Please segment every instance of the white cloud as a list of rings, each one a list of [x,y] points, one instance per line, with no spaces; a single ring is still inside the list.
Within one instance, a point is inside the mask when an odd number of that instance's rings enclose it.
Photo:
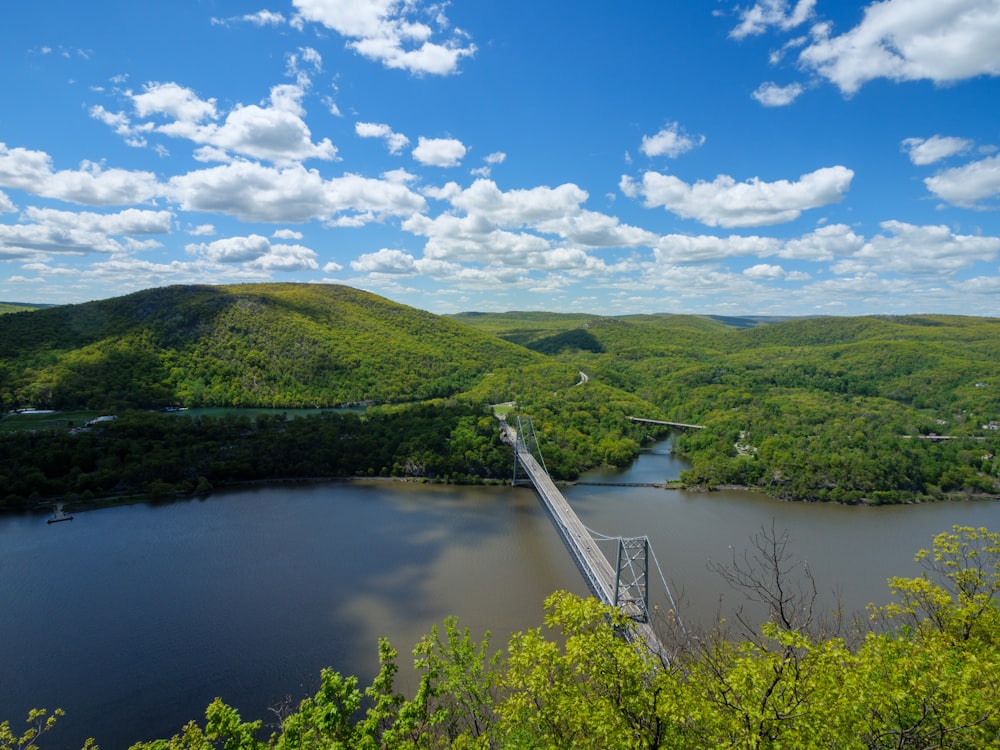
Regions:
[[[276,26],[283,25],[286,21],[285,17],[279,12],[274,12],[267,10],[262,10],[255,13],[242,16],[241,20],[251,23],[258,26]]]
[[[364,138],[377,138],[384,139],[389,152],[393,154],[400,154],[405,147],[409,145],[409,138],[402,134],[394,132],[389,125],[379,123],[357,122],[355,125],[355,131],[358,136]]]
[[[253,234],[248,236],[223,238],[209,243],[188,244],[185,248],[186,252],[191,255],[197,255],[213,262],[228,263],[235,263],[256,260],[270,251],[270,242],[263,236]]]
[[[662,207],[684,218],[693,218],[707,225],[728,227],[769,225],[795,220],[805,210],[839,202],[850,186],[855,172],[842,166],[833,166],[802,175],[795,183],[785,180],[765,182],[756,177],[738,184],[731,176],[721,175],[711,182],[700,181],[691,186],[676,177],[652,171],[645,172],[640,183],[625,175],[620,182],[621,192],[630,197],[643,197],[645,207]]]
[[[820,262],[830,261],[837,257],[849,256],[857,252],[863,247],[865,240],[845,224],[832,224],[818,228],[814,232],[786,241],[777,254],[780,258]]]
[[[453,167],[458,166],[467,153],[467,149],[460,140],[448,138],[431,138],[419,137],[417,146],[412,153],[413,158],[420,163],[427,166],[446,167]]]
[[[320,72],[322,68],[322,57],[318,51],[310,47],[302,47],[297,52],[286,55],[286,73],[296,80],[298,87],[307,88],[311,85],[310,74],[302,67],[306,66],[314,73]]]
[[[163,116],[183,122],[194,123],[217,119],[216,99],[202,100],[190,89],[173,82],[163,83],[152,82],[145,84],[143,93],[130,95],[138,117]]]
[[[542,221],[561,219],[568,213],[576,213],[581,210],[580,205],[589,198],[587,192],[570,182],[553,188],[540,187],[503,192],[491,180],[476,180],[470,187],[453,195],[450,199],[454,206],[472,216],[479,216],[496,225],[504,227],[518,227],[535,224]]]
[[[266,10],[262,10],[255,13],[225,18],[212,17],[211,22],[215,25],[222,25],[227,26],[233,23],[238,22],[249,23],[258,27],[275,26],[279,26],[286,23],[286,19],[282,13]]]
[[[123,112],[112,113],[100,105],[94,105],[89,111],[91,117],[103,123],[113,129],[115,133],[123,138],[127,145],[138,148],[146,147],[147,142],[143,134],[144,130],[149,131],[150,127],[134,126],[128,116]]]
[[[245,264],[246,268],[258,269],[262,271],[281,271],[285,272],[317,269],[316,254],[309,248],[299,245],[271,244],[269,240],[261,235],[252,234],[247,236],[237,236],[220,239],[209,243],[188,244],[185,249],[188,254],[198,256],[212,263],[235,264]]]
[[[1000,196],[1000,154],[958,167],[946,170],[924,180],[925,184],[930,191],[941,199],[958,206],[973,207],[981,200]]]
[[[421,214],[412,216],[402,223],[402,229],[426,238],[423,260],[451,263],[471,263],[481,267],[509,267],[529,269],[572,269],[574,273],[596,273],[608,270],[603,262],[587,254],[591,248],[651,247],[658,239],[656,234],[620,223],[617,218],[583,209],[581,204],[588,198],[587,193],[574,184],[502,192],[493,181],[481,179],[465,190],[452,183],[435,192],[435,196],[451,203],[452,210],[433,218]]]
[[[15,205],[8,195],[2,191],[0,191],[0,213],[11,213],[17,210]]]
[[[750,96],[764,106],[773,107],[787,106],[796,100],[804,91],[804,87],[797,83],[781,86],[773,82],[764,82]]]
[[[416,270],[413,256],[398,250],[384,248],[374,253],[363,254],[356,260],[351,262],[351,268],[357,272],[399,275],[403,274],[408,275],[413,274]]]
[[[192,236],[210,236],[215,234],[217,232],[213,224],[202,224],[189,229],[187,233]]]
[[[844,34],[832,37],[829,23],[813,26],[811,43],[800,53],[800,62],[838,86],[844,94],[851,95],[867,82],[879,78],[900,81],[928,80],[938,83],[953,82],[981,75],[1000,76],[1000,2],[996,0],[885,0],[868,5],[860,24]]]
[[[307,170],[300,165],[282,169],[246,162],[236,162],[174,177],[169,181],[169,194],[184,210],[220,212],[251,221],[297,223],[318,219],[332,223],[348,221],[353,225],[359,225],[391,215],[406,215],[425,209],[426,201],[403,184],[348,174],[325,181],[316,170]]]
[[[334,261],[330,261],[325,264],[322,268],[324,273],[337,273],[343,269],[342,265]]]
[[[754,236],[747,237],[734,235],[726,237],[718,237],[710,235],[692,235],[670,234],[662,237],[657,241],[654,254],[658,262],[672,265],[713,262],[739,256],[767,256],[775,254],[780,247],[780,241],[773,238]]]
[[[272,86],[266,106],[237,104],[223,119],[215,99],[203,100],[190,89],[175,83],[147,83],[140,94],[127,93],[139,118],[154,118],[134,125],[123,113],[109,113],[101,107],[92,107],[91,115],[112,127],[132,145],[145,145],[145,136],[154,132],[191,141],[200,146],[194,156],[201,161],[231,161],[234,154],[285,164],[311,159],[332,160],[337,157],[337,150],[327,137],[313,144],[310,131],[304,120],[305,111],[301,103],[309,79],[303,76],[297,84],[284,84]],[[300,50],[300,57],[318,65],[318,55],[307,48]]]
[[[303,233],[295,230],[287,229],[279,229],[272,233],[273,238],[287,240],[301,240],[303,237]]]
[[[883,233],[873,237],[852,257],[833,265],[834,272],[841,274],[856,274],[868,272],[893,272],[911,275],[949,275],[968,267],[979,261],[994,262],[1000,253],[1000,237],[957,235],[945,225],[919,226],[897,221],[886,221],[881,224]]]
[[[740,24],[730,32],[731,38],[742,39],[748,36],[764,33],[769,27],[776,27],[782,30],[788,30],[802,24],[812,17],[816,0],[799,0],[791,10],[787,0],[761,0],[748,8],[740,9]]]
[[[43,152],[18,148],[8,149],[5,144],[0,143],[0,187],[19,189],[34,195],[86,205],[101,206],[134,204],[148,201],[163,192],[154,174],[147,172],[135,172],[118,169],[104,169],[101,165],[85,161],[78,170],[53,171],[50,156]]]
[[[42,209],[29,209],[24,216],[28,223],[0,224],[0,258],[29,258],[52,254],[65,255],[86,255],[94,253],[121,255],[159,245],[155,242],[149,243],[134,242],[127,237],[120,241],[109,236],[129,231],[140,233],[156,233],[169,231],[169,220],[160,225],[158,219],[136,215],[102,215],[84,212],[80,214]],[[136,211],[136,214],[153,213]]]
[[[415,74],[447,75],[455,72],[461,59],[475,54],[476,46],[468,41],[463,31],[450,28],[443,12],[443,5],[426,5],[418,0],[293,0],[299,19],[320,24],[335,31],[347,39],[347,46],[362,55],[378,62],[389,68],[402,69]],[[431,41],[435,31],[427,22],[420,20],[421,13],[447,37],[441,42]]]
[[[705,135],[689,136],[677,122],[668,124],[653,136],[643,136],[640,151],[649,157],[664,156],[675,158],[704,144],[705,140]]]
[[[931,164],[954,155],[964,152],[971,148],[974,143],[970,140],[957,137],[947,137],[935,135],[928,138],[906,138],[901,143],[902,149],[909,154],[909,158],[913,164],[922,166]]]
[[[279,244],[271,246],[270,251],[247,264],[248,268],[257,268],[267,272],[279,271],[289,273],[319,269],[316,252],[310,248],[300,245],[291,245]]]
[[[99,214],[91,212],[75,212],[44,208],[30,207],[23,213],[23,218],[35,223],[62,228],[116,235],[135,234],[165,234],[170,232],[173,215],[167,211],[140,210],[132,208],[113,214]]]
[[[780,266],[771,264],[756,264],[743,270],[743,275],[753,279],[762,280],[776,280],[783,279],[786,275],[785,269]]]
[[[502,152],[495,152],[488,155],[484,158],[484,166],[470,170],[471,174],[483,178],[487,178],[491,175],[493,166],[503,163],[506,159],[506,153]]]

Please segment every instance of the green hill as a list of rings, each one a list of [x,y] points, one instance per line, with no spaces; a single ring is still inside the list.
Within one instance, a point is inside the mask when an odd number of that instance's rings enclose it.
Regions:
[[[0,302],[0,315],[37,309],[47,307],[47,305],[43,305],[27,303],[9,302]]]
[[[188,286],[153,289],[111,299],[0,316],[0,396],[4,407],[69,408],[156,407],[165,405],[271,407],[328,406],[365,402],[390,403],[453,395],[470,387],[478,378],[499,364],[527,364],[539,358],[529,351],[444,318],[341,285],[263,284],[224,286]]]
[[[590,466],[628,464],[644,440],[666,432],[628,421],[631,416],[706,426],[677,436],[675,447],[692,461],[682,478],[689,486],[748,485],[787,499],[883,502],[996,493],[1000,484],[1000,379],[1000,319],[937,315],[786,319],[656,314],[615,317],[537,312],[483,313],[441,317],[345,286],[263,283],[258,285],[164,287],[106,300],[0,316],[0,407],[13,408],[115,410],[181,405],[290,408],[352,404],[403,404],[444,397],[472,408],[499,403],[533,419],[544,439],[547,464],[555,477],[571,479]],[[476,419],[474,432],[452,426],[442,446],[467,445],[467,456],[453,456],[445,474],[456,476],[463,461],[495,471],[499,460],[490,441],[490,417],[477,411],[454,419]],[[435,465],[416,442],[397,456],[380,461],[375,470]]]

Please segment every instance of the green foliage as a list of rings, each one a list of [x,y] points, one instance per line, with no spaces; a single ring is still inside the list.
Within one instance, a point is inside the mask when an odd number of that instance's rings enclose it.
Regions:
[[[607,317],[529,312],[436,316],[353,289],[333,285],[263,284],[212,287],[194,286],[154,289],[109,300],[0,316],[0,410],[34,407],[89,409],[101,413],[174,405],[284,408],[422,401],[457,397],[476,403],[516,403],[513,412],[532,417],[543,436],[546,464],[557,479],[572,479],[594,465],[624,466],[637,455],[639,444],[665,433],[627,422],[628,415],[707,426],[704,431],[683,433],[676,446],[693,464],[681,477],[688,486],[745,485],[788,499],[882,504],[1000,493],[1000,431],[983,427],[1000,420],[1000,319],[949,316],[771,319],[665,315]],[[401,458],[394,448],[373,474],[484,477],[496,472],[464,471],[425,441],[411,438]],[[458,434],[472,457],[490,453],[479,430]],[[294,464],[316,463],[316,457],[296,455]],[[469,463],[496,467],[495,456]]]
[[[0,315],[37,309],[46,306],[44,305],[0,302]]]
[[[745,485],[783,498],[878,504],[934,499],[951,494],[998,494],[1000,432],[982,426],[1000,418],[1000,384],[992,377],[1000,363],[1000,320],[939,316],[794,319],[764,324],[754,321],[664,315],[582,319],[578,316],[511,314],[495,316],[481,314],[461,320],[548,352],[569,371],[584,370],[592,381],[633,395],[646,406],[634,415],[708,426],[706,430],[681,434],[676,447],[693,461],[681,478],[690,486]],[[934,435],[946,435],[950,440],[930,440]],[[567,346],[571,341],[585,341],[587,345]]]
[[[149,290],[108,300],[0,316],[0,400],[8,407],[121,409],[131,407],[155,408],[166,405],[272,407],[330,406],[366,402],[389,403],[455,395],[499,362],[516,367],[538,356],[446,319],[343,286],[301,284],[264,284],[211,287],[173,287]]]
[[[499,431],[488,407],[452,400],[370,410],[364,415],[352,412],[325,412],[289,420],[282,414],[255,419],[232,413],[220,418],[200,417],[133,411],[74,434],[62,429],[0,433],[0,509],[24,507],[48,499],[68,500],[142,494],[162,498],[179,495],[206,494],[213,488],[248,480],[370,476],[419,477],[439,481],[476,483],[508,477],[513,461],[511,449],[500,442]]]

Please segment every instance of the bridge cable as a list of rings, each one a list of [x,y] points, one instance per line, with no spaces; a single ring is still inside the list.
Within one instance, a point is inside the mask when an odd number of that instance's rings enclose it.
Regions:
[[[652,545],[649,545],[649,550],[652,555],[657,571],[660,575],[661,581],[668,597],[673,613],[690,648],[690,637],[680,616],[680,612],[675,601],[670,588],[666,580]],[[610,536],[584,526],[585,530],[591,535],[596,542],[604,542],[615,541],[622,542],[624,538],[620,536]]]

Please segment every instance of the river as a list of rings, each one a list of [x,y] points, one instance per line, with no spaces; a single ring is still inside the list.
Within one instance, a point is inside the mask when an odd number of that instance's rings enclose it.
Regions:
[[[125,506],[78,514],[72,522],[46,525],[44,515],[0,516],[0,717],[18,726],[31,706],[61,707],[68,712],[44,747],[76,749],[91,734],[105,750],[175,733],[219,695],[248,718],[268,718],[267,707],[289,696],[295,701],[315,691],[324,665],[369,681],[377,668],[377,637],[386,635],[400,652],[401,683],[412,684],[410,649],[423,633],[452,613],[478,637],[488,628],[498,649],[510,633],[541,624],[543,598],[558,588],[586,594],[583,581],[531,489],[522,487],[462,487],[379,481],[262,486],[219,492],[204,500]],[[887,600],[886,577],[918,573],[912,554],[955,523],[1000,529],[1000,503],[956,503],[880,508],[781,503],[749,492],[693,493],[646,487],[576,485],[565,490],[566,497],[588,527],[608,535],[647,536],[688,623],[710,623],[723,596],[726,606],[740,600],[708,566],[746,548],[750,536],[763,527],[790,532],[795,557],[808,560],[826,605],[837,588],[848,610]],[[587,481],[658,482],[675,476],[684,465],[663,444],[643,455],[626,472],[588,474]],[[654,565],[653,601],[665,601]]]

